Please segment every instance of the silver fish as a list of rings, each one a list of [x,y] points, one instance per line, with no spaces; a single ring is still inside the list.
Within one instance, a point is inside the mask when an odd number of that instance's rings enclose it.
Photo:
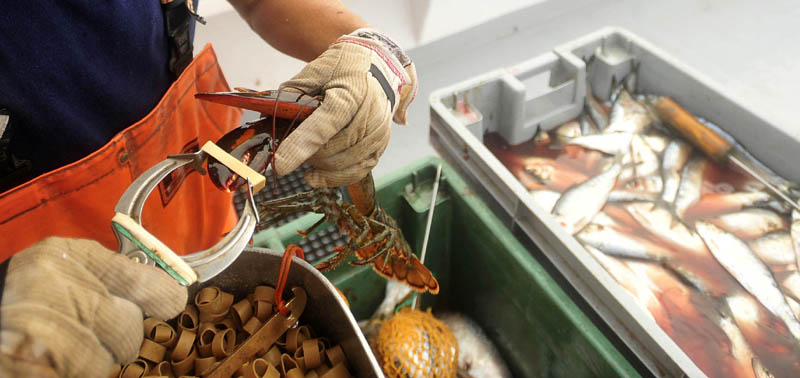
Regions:
[[[614,228],[599,224],[591,223],[575,235],[577,239],[583,243],[591,246],[607,254],[618,257],[638,259],[650,261],[663,261],[669,258],[672,254],[672,252],[660,246],[645,239],[618,231]]]
[[[702,157],[694,157],[684,167],[681,176],[681,180],[675,200],[674,204],[676,213],[682,218],[686,210],[700,198],[702,191],[702,187],[703,173],[708,161]]]
[[[786,227],[784,219],[774,212],[765,209],[755,208],[749,208],[738,212],[721,215],[711,220],[715,224],[725,230],[746,239],[756,238],[771,232],[780,230]]]
[[[745,337],[732,318],[720,316],[716,321],[719,326],[728,337],[731,343],[731,355],[737,360],[746,361],[752,358],[753,354],[749,346],[746,341]]]
[[[589,135],[598,134],[599,130],[594,121],[588,116],[584,114],[579,117],[579,121],[581,128],[581,135]]]
[[[660,164],[659,157],[638,134],[634,134],[631,140],[630,147],[630,153],[625,155],[622,160],[622,164],[626,166],[619,175],[618,182],[626,182],[635,178],[641,178],[649,176],[658,171]]]
[[[555,135],[556,139],[560,142],[567,142],[572,139],[578,137],[582,135],[581,127],[580,123],[574,120],[572,120],[562,124],[555,129]]]
[[[397,305],[401,303],[408,298],[412,291],[408,285],[395,279],[389,279],[386,282],[384,299],[375,311],[370,318],[358,322],[359,326],[366,337],[373,338],[377,338],[382,323],[390,318],[395,312]]]
[[[555,191],[544,189],[538,190],[532,190],[529,192],[533,199],[535,203],[541,207],[549,213],[553,208],[558,200],[560,198],[561,194]]]
[[[609,126],[603,130],[604,133],[621,132],[640,133],[647,129],[653,122],[650,112],[638,101],[630,95],[628,91],[623,89],[614,103],[611,112],[609,120]]]
[[[607,202],[611,203],[620,202],[652,202],[658,200],[658,195],[654,193],[637,191],[631,190],[613,190],[610,194]]]
[[[646,177],[636,179],[626,184],[624,187],[625,190],[636,191],[653,194],[657,197],[663,190],[663,181],[660,175],[651,175]]]
[[[633,203],[624,207],[629,213],[644,229],[663,240],[677,247],[689,249],[695,251],[705,251],[705,245],[702,239],[679,220],[675,218],[670,210],[654,203]]]
[[[555,205],[552,212],[556,219],[565,229],[568,233],[573,234],[585,226],[604,206],[621,170],[621,166],[618,161],[612,164],[607,170],[579,184],[574,185],[565,191],[561,196]]]
[[[477,324],[465,315],[458,313],[445,313],[437,317],[450,328],[458,343],[458,368],[460,376],[464,376],[477,378],[482,377],[512,378],[511,373],[496,348]]]
[[[661,171],[664,187],[662,194],[662,199],[669,203],[673,203],[676,198],[681,180],[681,171],[687,162],[692,151],[692,147],[688,144],[678,139],[673,139],[667,146],[664,151]]]
[[[623,262],[611,256],[607,255],[590,245],[583,245],[586,249],[614,279],[630,293],[634,298],[636,303],[640,304],[648,315],[652,317],[651,308],[662,306],[653,292],[648,286],[646,282],[638,278],[636,274]]]
[[[696,205],[706,211],[715,213],[739,211],[744,208],[754,206],[759,206],[768,202],[772,199],[771,195],[762,191],[757,191],[753,192],[714,193],[703,197]]]
[[[567,143],[569,145],[577,145],[585,148],[602,152],[612,155],[618,155],[628,152],[632,137],[632,133],[608,133],[604,134],[599,134],[582,136],[574,138]]]
[[[734,203],[742,207],[756,206],[757,205],[768,202],[773,198],[769,193],[762,191],[757,191],[753,192],[738,192],[727,194],[723,194],[718,197],[727,202]]]
[[[790,264],[795,265],[796,259],[795,252],[793,247],[792,238],[789,232],[781,231],[777,231],[765,235],[748,243],[750,247],[765,264]]]
[[[798,301],[800,301],[800,274],[796,271],[789,271],[785,272],[782,272],[774,275],[776,279],[780,284],[780,286],[786,295],[793,298]]]
[[[658,133],[652,133],[648,134],[643,134],[642,137],[645,141],[657,154],[661,154],[664,152],[671,140],[662,134]]]
[[[593,95],[590,86],[587,81],[586,91],[587,90],[584,107],[585,111],[597,127],[601,130],[605,129],[609,123],[609,119],[607,114],[605,110],[601,104],[597,100]]]
[[[787,215],[791,213],[794,209],[789,204],[782,200],[770,200],[763,204],[763,207],[770,209],[778,213],[783,215]]]
[[[769,311],[782,320],[786,325],[790,332],[796,339],[800,339],[800,323],[795,317],[778,286],[769,269],[750,249],[744,242],[734,235],[725,231],[709,222],[699,221],[695,225],[697,231],[705,242],[712,254],[721,265],[750,293]]]

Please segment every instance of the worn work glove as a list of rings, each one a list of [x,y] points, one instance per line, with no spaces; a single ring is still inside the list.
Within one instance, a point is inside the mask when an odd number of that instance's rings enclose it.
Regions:
[[[414,65],[397,44],[383,34],[370,29],[361,29],[341,37],[316,59],[311,62],[295,77],[281,85],[281,89],[312,95],[323,95],[322,105],[282,142],[276,153],[275,168],[278,175],[284,175],[292,171],[305,161],[314,167],[304,175],[308,184],[314,187],[327,187],[347,185],[357,181],[366,176],[377,163],[389,142],[391,122],[405,124],[408,107],[416,95],[417,81]]]
[[[43,240],[14,256],[9,264],[0,311],[0,376],[107,377],[115,363],[125,363],[136,358],[143,339],[143,312],[162,320],[174,317],[184,308],[187,300],[187,290],[161,270],[134,262],[126,257],[111,251],[94,241],[53,237]]]

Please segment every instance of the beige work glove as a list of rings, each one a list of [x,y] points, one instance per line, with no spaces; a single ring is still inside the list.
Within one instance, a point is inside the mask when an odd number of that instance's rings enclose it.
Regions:
[[[412,62],[392,40],[379,32],[369,29],[361,29],[341,37],[321,55],[310,63],[295,77],[281,85],[281,89],[312,95],[323,95],[322,104],[283,141],[277,150],[274,167],[278,175],[284,175],[292,171],[305,161],[314,167],[305,173],[305,180],[313,187],[331,187],[351,184],[366,176],[377,163],[389,142],[392,119],[398,124],[405,124],[408,107],[416,95],[417,87],[416,71]]]
[[[136,358],[143,339],[143,312],[156,318],[164,320],[174,317],[184,308],[187,300],[187,290],[164,272],[154,267],[136,263],[124,256],[107,249],[95,241],[52,237],[39,242],[14,256],[9,264],[0,310],[0,376],[107,377],[115,363],[126,363]]]

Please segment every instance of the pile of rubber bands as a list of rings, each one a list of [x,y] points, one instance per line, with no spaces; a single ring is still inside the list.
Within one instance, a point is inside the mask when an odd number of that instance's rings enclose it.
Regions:
[[[252,293],[234,303],[234,296],[210,285],[198,291],[194,299],[177,318],[165,322],[149,318],[144,320],[144,340],[137,360],[117,368],[110,376],[124,378],[206,376],[273,316],[278,307],[275,301],[280,299],[271,286],[257,286]],[[266,346],[237,370],[234,376],[249,378],[343,378],[351,376],[343,350],[340,345],[333,345],[323,337],[315,337],[314,331],[307,325],[298,325],[285,332],[273,345]]]

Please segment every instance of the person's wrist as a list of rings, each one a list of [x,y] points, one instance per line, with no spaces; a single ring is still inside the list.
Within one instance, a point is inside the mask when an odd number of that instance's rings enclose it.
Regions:
[[[375,29],[366,27],[364,28],[360,28],[347,35],[373,40],[380,44],[398,60],[403,67],[406,67],[412,63],[411,60],[399,44],[386,34]]]

